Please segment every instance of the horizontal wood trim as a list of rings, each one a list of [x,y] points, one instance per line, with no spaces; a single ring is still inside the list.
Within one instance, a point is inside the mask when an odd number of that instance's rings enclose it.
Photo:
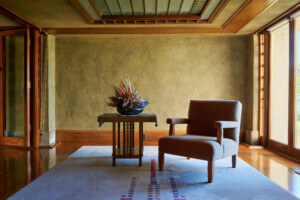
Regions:
[[[227,33],[227,31],[220,27],[117,27],[106,28],[108,27],[104,28],[48,28],[42,29],[46,32],[50,34],[189,34],[210,33]]]
[[[221,26],[228,31],[233,33],[237,33],[240,30],[252,20],[262,12],[269,7],[274,4],[277,0],[246,0],[236,12]]]
[[[86,142],[91,144],[100,145],[112,145],[112,131],[110,130],[56,130],[56,142]],[[144,130],[145,137],[144,144],[144,145],[149,146],[158,145],[158,140],[163,137],[169,135],[169,130]],[[174,135],[181,135],[186,133],[186,130],[176,130]],[[135,144],[138,144],[138,130],[135,130]],[[240,135],[242,139],[245,131],[241,131]]]
[[[8,137],[3,137],[3,145],[6,146],[14,146],[23,147],[25,146],[24,139],[24,138]]]

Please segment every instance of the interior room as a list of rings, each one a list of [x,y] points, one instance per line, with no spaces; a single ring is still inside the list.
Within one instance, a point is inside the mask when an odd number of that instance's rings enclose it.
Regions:
[[[300,199],[300,0],[50,0],[0,0],[0,199],[101,199],[140,200],[259,199]]]

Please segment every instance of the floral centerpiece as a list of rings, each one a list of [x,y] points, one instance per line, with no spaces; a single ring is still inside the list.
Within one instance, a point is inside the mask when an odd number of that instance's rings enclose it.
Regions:
[[[107,105],[113,107],[117,107],[117,111],[122,114],[125,115],[136,115],[140,113],[149,105],[149,101],[147,99],[143,100],[141,94],[138,93],[134,86],[134,85],[129,78],[125,79],[122,79],[119,84],[119,86],[113,86],[115,94],[114,96],[109,97],[109,102],[107,102]]]

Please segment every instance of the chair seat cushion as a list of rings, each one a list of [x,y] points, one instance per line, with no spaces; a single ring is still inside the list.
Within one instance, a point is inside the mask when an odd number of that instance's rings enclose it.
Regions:
[[[218,143],[216,137],[205,136],[199,135],[190,135],[183,135],[167,136],[159,139],[159,150],[165,153],[191,157],[206,160],[217,160],[229,156],[233,155],[237,153],[238,145],[236,141],[227,138],[223,138],[223,147]]]

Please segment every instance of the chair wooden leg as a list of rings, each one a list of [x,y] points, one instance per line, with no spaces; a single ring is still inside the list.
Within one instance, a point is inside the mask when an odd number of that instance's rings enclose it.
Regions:
[[[214,174],[214,170],[215,166],[213,165],[215,165],[214,161],[210,160],[208,162],[208,182],[211,183],[213,182]]]
[[[164,169],[164,153],[160,151],[159,152],[159,171],[163,171]]]
[[[237,155],[233,155],[232,158],[232,168],[236,168]]]
[[[190,157],[188,155],[187,159],[190,160]]]

